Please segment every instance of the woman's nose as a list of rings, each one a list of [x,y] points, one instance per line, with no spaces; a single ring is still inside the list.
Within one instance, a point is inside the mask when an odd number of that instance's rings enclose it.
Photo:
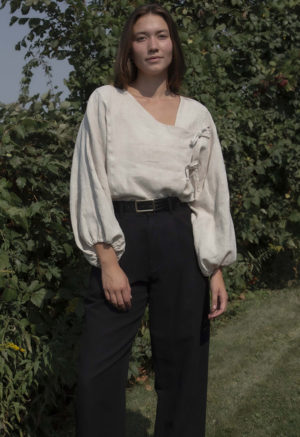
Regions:
[[[156,51],[158,49],[157,44],[157,39],[153,36],[151,36],[148,41],[148,50],[151,51]]]

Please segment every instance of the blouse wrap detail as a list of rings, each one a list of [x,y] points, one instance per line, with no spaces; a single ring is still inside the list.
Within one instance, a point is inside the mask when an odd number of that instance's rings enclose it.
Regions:
[[[201,103],[182,96],[175,125],[169,126],[159,122],[136,101],[134,97],[127,92],[108,85],[96,89],[90,97],[85,115],[80,127],[75,146],[72,165],[70,187],[70,201],[71,221],[76,243],[90,264],[100,266],[93,245],[98,242],[104,242],[112,245],[119,260],[127,248],[124,235],[114,214],[112,200],[140,200],[171,196],[177,196],[182,202],[187,202],[192,212],[191,219],[196,253],[200,269],[205,276],[209,276],[219,267],[231,264],[236,258],[235,235],[229,207],[229,194],[226,173],[221,148],[214,123],[208,110]]]

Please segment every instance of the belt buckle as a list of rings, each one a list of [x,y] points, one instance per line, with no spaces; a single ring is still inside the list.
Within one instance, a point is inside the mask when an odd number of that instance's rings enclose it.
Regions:
[[[147,212],[151,212],[155,211],[155,201],[154,199],[150,199],[148,200],[135,200],[135,211],[138,213]],[[144,209],[142,210],[138,209],[137,201],[138,202],[152,202],[153,207],[149,209]]]

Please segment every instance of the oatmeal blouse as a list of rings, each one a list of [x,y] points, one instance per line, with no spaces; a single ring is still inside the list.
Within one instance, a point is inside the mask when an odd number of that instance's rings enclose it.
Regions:
[[[192,99],[181,96],[175,126],[166,125],[158,121],[127,91],[118,89],[110,85],[97,88],[91,95],[78,133],[73,156],[70,185],[70,205],[71,221],[75,239],[77,245],[91,265],[100,266],[93,245],[98,242],[104,242],[112,245],[119,260],[126,249],[126,240],[114,213],[112,200],[141,200],[172,196],[177,196],[182,202],[187,202],[192,212],[191,217],[195,248],[200,269],[205,276],[211,275],[217,267],[231,264],[236,258],[236,248],[235,235],[229,207],[229,194],[226,173],[220,145],[214,123],[208,110],[200,103]]]

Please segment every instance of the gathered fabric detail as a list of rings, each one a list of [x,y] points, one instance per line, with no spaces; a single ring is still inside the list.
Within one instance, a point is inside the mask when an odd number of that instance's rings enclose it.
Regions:
[[[185,173],[187,182],[191,181],[194,191],[194,196],[196,196],[199,191],[201,191],[202,182],[205,177],[205,172],[204,170],[206,166],[205,163],[206,160],[204,154],[205,156],[204,150],[208,150],[209,146],[209,141],[208,141],[211,137],[210,126],[207,126],[200,131],[196,133],[190,142],[190,146],[192,150],[190,163],[185,167]],[[199,141],[203,138],[203,142]]]
[[[201,131],[201,132],[196,133],[190,143],[190,147],[192,148],[196,146],[200,138],[204,138],[209,139],[210,137],[210,127],[208,126],[207,128],[203,128]]]
[[[191,176],[191,173],[195,170],[196,170],[199,164],[199,162],[200,161],[196,160],[194,161],[193,161],[185,167],[185,172],[187,181],[189,181]]]

